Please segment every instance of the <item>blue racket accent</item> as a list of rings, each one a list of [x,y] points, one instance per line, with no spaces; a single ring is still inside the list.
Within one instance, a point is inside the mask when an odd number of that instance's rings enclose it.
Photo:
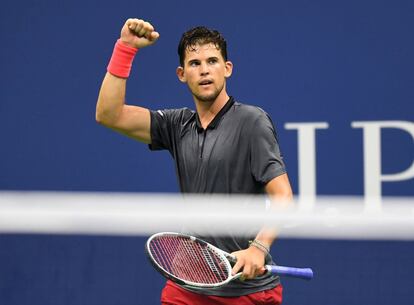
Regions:
[[[300,268],[290,267],[280,266],[270,265],[266,265],[265,267],[268,272],[278,275],[291,276],[298,278],[306,279],[309,280],[313,278],[313,270],[309,268]]]

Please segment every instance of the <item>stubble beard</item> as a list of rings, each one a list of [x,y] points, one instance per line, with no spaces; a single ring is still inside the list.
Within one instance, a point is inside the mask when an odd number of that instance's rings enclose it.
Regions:
[[[206,95],[202,95],[195,92],[192,92],[193,96],[199,101],[202,102],[206,102],[211,103],[215,101],[220,94],[224,88],[224,83],[220,88],[216,88],[213,93]]]

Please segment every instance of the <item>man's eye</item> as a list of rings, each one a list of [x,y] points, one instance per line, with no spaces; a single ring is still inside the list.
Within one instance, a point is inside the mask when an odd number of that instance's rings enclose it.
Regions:
[[[198,62],[192,62],[191,61],[190,66],[194,66],[193,67],[198,65]]]
[[[211,64],[213,64],[217,62],[217,59],[210,59],[209,62]]]

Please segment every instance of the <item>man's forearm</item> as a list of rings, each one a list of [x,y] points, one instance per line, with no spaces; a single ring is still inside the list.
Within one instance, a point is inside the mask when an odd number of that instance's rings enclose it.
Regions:
[[[121,113],[124,105],[126,88],[126,79],[114,76],[108,72],[105,76],[99,94],[96,109],[96,121],[102,124],[110,126],[115,122]]]
[[[271,208],[279,209],[287,206],[291,204],[293,196],[291,188],[287,174],[284,174],[275,178],[268,183],[265,188],[271,202]],[[269,248],[270,248],[277,236],[277,231],[275,227],[267,226],[260,230],[256,237],[257,240]]]
[[[158,40],[159,34],[150,23],[140,19],[130,18],[125,23],[122,28],[120,37],[115,44],[112,56],[107,67],[107,71],[99,93],[96,109],[96,118],[97,122],[109,127],[113,128],[122,133],[142,141],[146,143],[150,142],[149,126],[150,122],[149,111],[141,107],[125,107],[125,101],[126,83],[131,71],[133,61],[139,49],[152,45]]]
[[[260,244],[264,245],[267,249],[266,249],[268,252],[272,244],[276,238],[277,237],[277,233],[276,229],[268,228],[262,228],[256,236],[255,239],[256,240],[258,241],[259,245],[252,244],[254,245],[252,246],[256,246],[260,248]]]

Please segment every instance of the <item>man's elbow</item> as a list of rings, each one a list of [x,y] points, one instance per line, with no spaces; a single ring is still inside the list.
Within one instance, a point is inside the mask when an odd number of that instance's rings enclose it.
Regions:
[[[288,202],[292,201],[293,197],[293,193],[290,184],[289,180],[286,174],[284,174],[271,180],[266,186],[266,191],[267,193],[273,200],[278,201]]]
[[[103,108],[102,110],[99,106],[96,108],[95,117],[95,121],[99,124],[107,127],[111,127],[113,125],[111,117]]]
[[[104,120],[104,118],[102,114],[97,110],[95,113],[95,119],[97,123],[101,125],[105,125]]]
[[[282,188],[275,192],[269,194],[273,201],[285,203],[287,204],[292,202],[293,198],[293,194],[291,188],[289,187],[285,187],[287,188]]]

